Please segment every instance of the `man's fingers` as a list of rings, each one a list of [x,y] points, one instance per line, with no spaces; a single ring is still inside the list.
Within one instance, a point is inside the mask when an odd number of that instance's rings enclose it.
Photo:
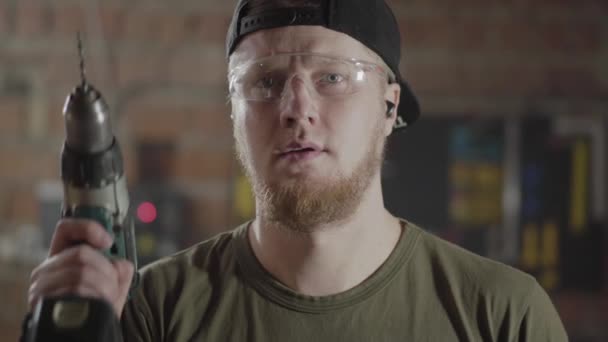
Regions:
[[[59,221],[53,237],[49,251],[49,257],[32,272],[30,290],[28,296],[28,303],[32,309],[41,298],[71,295],[104,299],[113,305],[116,313],[119,317],[127,297],[134,270],[133,265],[126,260],[108,260],[98,249],[107,249],[112,245],[113,240],[110,234],[98,223],[92,220],[76,218],[64,218]]]
[[[31,305],[35,305],[35,302],[40,298],[61,295],[78,295],[89,294],[96,298],[102,298],[112,303],[116,301],[116,295],[118,292],[118,284],[116,280],[107,279],[104,275],[89,268],[75,267],[61,269],[56,272],[48,274],[34,281],[30,287],[29,294]]]
[[[79,243],[86,243],[97,249],[104,249],[110,247],[113,241],[109,233],[98,223],[92,220],[75,218],[64,218],[59,221],[52,239],[49,254],[50,257],[73,245]]]
[[[47,259],[40,265],[31,272],[31,282],[35,282],[40,277],[42,273],[51,274],[66,268],[87,267],[95,270],[106,277],[106,279],[116,282],[118,281],[116,272],[113,267],[112,263],[103,255],[98,251],[87,245],[82,245],[69,248]]]

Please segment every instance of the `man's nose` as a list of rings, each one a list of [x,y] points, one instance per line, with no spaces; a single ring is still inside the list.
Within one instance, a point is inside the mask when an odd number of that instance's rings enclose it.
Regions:
[[[312,86],[308,84],[304,78],[297,74],[286,81],[283,91],[280,108],[281,112],[281,123],[287,127],[291,127],[298,123],[308,125],[313,125],[317,123],[318,119],[318,106],[319,100],[318,95]]]

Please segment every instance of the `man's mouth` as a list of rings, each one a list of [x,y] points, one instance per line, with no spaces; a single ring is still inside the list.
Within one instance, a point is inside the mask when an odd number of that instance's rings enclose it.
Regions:
[[[302,148],[297,148],[289,149],[281,153],[283,155],[285,155],[295,153],[301,153],[312,152],[316,151],[314,148],[306,147]]]
[[[311,159],[321,154],[323,151],[320,147],[313,144],[307,144],[293,143],[288,145],[284,148],[279,151],[278,155],[279,159],[287,159],[291,161],[299,161]]]

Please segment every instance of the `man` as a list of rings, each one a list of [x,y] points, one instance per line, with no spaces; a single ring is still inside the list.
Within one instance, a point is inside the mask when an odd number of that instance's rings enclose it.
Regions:
[[[472,254],[427,233],[407,221],[392,216],[384,207],[380,179],[380,172],[386,139],[396,129],[413,123],[419,114],[418,103],[399,73],[400,37],[394,16],[383,0],[287,1],[242,1],[238,4],[228,36],[229,75],[234,133],[238,155],[253,185],[256,203],[256,219],[175,255],[159,261],[141,271],[141,286],[125,307],[131,266],[121,262],[110,263],[93,250],[109,246],[111,241],[97,225],[85,221],[67,220],[60,222],[51,250],[51,257],[34,272],[30,301],[33,305],[41,296],[75,293],[107,299],[122,318],[126,341],[564,341],[568,340],[550,299],[532,277],[509,267]],[[66,247],[69,240],[86,240],[92,246]]]

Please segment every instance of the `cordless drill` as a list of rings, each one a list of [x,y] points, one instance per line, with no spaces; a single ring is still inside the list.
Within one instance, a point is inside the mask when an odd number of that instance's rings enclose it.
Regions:
[[[100,223],[113,238],[114,243],[110,248],[101,252],[111,259],[125,258],[133,263],[135,272],[131,286],[131,291],[138,284],[137,261],[134,236],[134,225],[130,209],[130,205],[121,152],[117,141],[111,129],[110,117],[106,103],[99,92],[86,81],[81,39],[78,35],[78,43],[80,62],[81,82],[66,99],[63,111],[66,134],[66,138],[61,155],[61,177],[63,182],[64,194],[61,216],[92,219]],[[104,300],[74,296],[65,296],[58,298],[42,298],[24,325],[24,335],[21,340],[29,342],[70,341],[114,342],[122,340],[119,321],[111,305]]]

